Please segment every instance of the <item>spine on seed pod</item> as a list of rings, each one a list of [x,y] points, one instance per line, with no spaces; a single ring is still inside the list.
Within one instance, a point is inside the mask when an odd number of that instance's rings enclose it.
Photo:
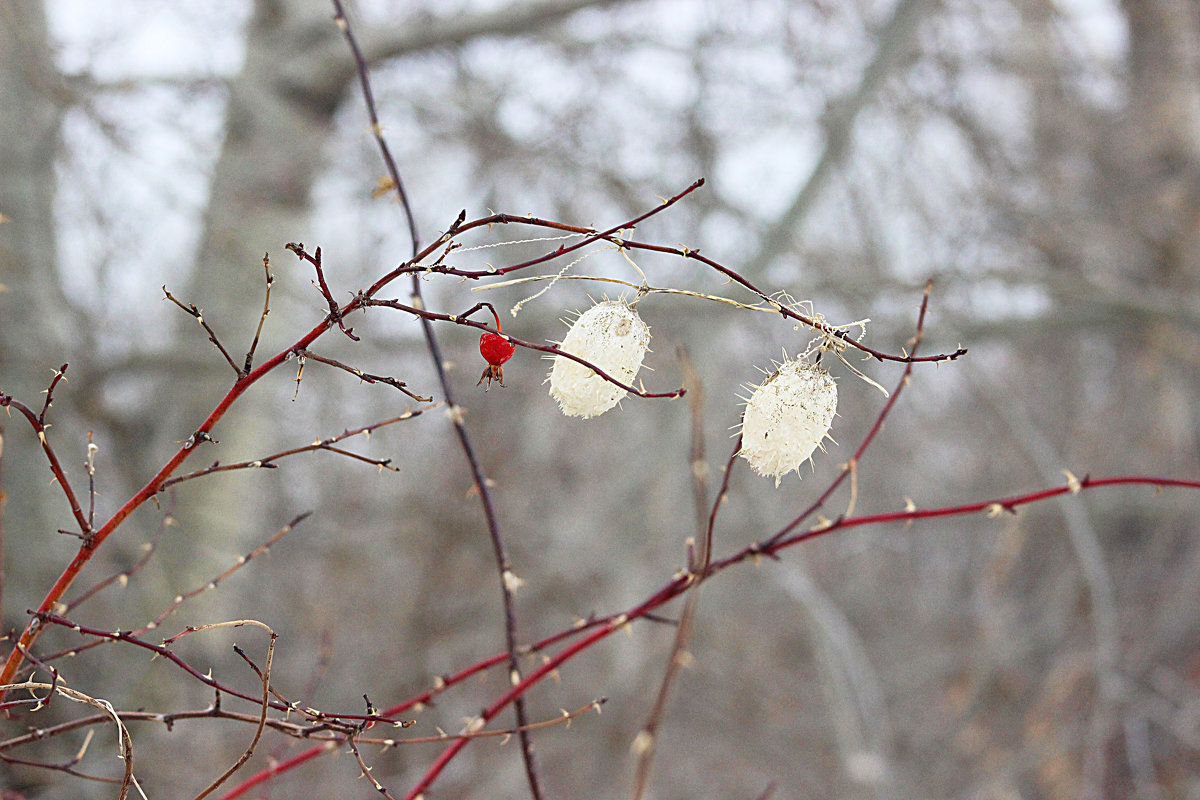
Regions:
[[[798,360],[786,360],[758,386],[749,386],[753,393],[747,400],[741,425],[742,443],[739,453],[757,474],[775,478],[777,488],[783,476],[792,470],[798,473],[802,464],[808,461],[828,436],[836,412],[837,389],[833,378],[818,365]]]
[[[586,360],[621,382],[631,384],[641,367],[650,339],[649,328],[634,308],[621,300],[608,300],[595,305],[579,316],[560,345],[561,349]],[[549,377],[550,393],[565,415],[586,418],[595,417],[616,406],[627,392],[578,362],[561,356],[555,356]]]

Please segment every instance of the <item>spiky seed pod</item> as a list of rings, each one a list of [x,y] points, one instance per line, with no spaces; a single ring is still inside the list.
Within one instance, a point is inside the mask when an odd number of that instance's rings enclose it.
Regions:
[[[649,328],[634,309],[622,300],[600,302],[581,314],[572,326],[561,344],[561,349],[589,361],[614,378],[630,385],[640,369],[650,338]],[[616,405],[628,393],[576,361],[555,355],[549,379],[551,395],[558,403],[564,415],[586,418],[598,416]]]
[[[739,453],[757,474],[774,477],[778,488],[782,476],[793,470],[798,473],[803,462],[809,459],[828,434],[836,411],[837,391],[835,382],[821,366],[801,361],[788,360],[756,387],[747,402],[741,426],[742,444]]]

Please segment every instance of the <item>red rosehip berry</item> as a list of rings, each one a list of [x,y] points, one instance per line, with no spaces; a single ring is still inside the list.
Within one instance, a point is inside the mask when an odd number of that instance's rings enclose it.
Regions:
[[[501,335],[490,332],[484,332],[480,337],[479,347],[481,354],[490,365],[499,366],[508,361],[515,352],[515,346],[507,339]]]
[[[488,364],[476,385],[480,385],[486,378],[488,382],[485,391],[489,388],[493,379],[504,387],[502,365],[510,359],[515,351],[515,346],[503,336],[486,330],[480,337],[479,345],[480,353]]]

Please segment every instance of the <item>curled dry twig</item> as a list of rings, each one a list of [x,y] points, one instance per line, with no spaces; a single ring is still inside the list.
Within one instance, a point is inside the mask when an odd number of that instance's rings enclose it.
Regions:
[[[213,792],[247,762],[252,756],[257,745],[260,740],[266,723],[269,706],[270,690],[270,677],[275,645],[278,635],[266,624],[256,620],[239,620],[232,622],[220,623],[204,626],[198,630],[214,629],[227,626],[238,627],[249,625],[259,627],[268,633],[269,639],[264,668],[261,671],[255,668],[261,679],[262,685],[261,711],[252,741],[233,765],[194,798],[197,800],[202,800]],[[239,655],[244,655],[238,650]]]
[[[118,800],[125,800],[131,786],[137,787],[140,794],[145,797],[137,783],[133,770],[133,748],[132,739],[124,723],[112,705],[106,700],[95,698],[84,693],[57,683],[49,684],[37,681],[27,681],[19,683],[0,685],[0,691],[6,694],[13,691],[29,690],[32,694],[35,690],[46,690],[72,701],[89,705],[98,709],[117,726],[119,735],[120,758],[124,761],[124,774],[121,784]],[[44,697],[37,702],[44,707]]]

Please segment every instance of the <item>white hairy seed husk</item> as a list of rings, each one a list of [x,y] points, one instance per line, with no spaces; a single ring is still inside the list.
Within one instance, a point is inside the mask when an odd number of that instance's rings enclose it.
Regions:
[[[746,405],[741,427],[742,445],[739,453],[759,475],[775,477],[777,488],[783,475],[793,470],[797,472],[804,461],[809,460],[829,432],[836,411],[837,391],[835,383],[826,371],[819,366],[800,361],[787,361],[754,390]]]
[[[601,302],[583,313],[571,327],[561,345],[561,349],[589,361],[612,377],[630,385],[640,368],[650,340],[649,328],[633,308],[620,300]],[[615,406],[627,394],[625,390],[602,378],[591,369],[569,358],[555,355],[549,379],[551,394],[565,415],[589,418],[601,414]]]

